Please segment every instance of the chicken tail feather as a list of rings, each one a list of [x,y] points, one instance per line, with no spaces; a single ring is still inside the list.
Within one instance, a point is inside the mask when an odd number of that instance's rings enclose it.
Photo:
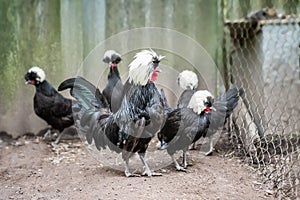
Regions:
[[[227,92],[222,95],[221,99],[213,104],[213,106],[216,112],[212,112],[210,124],[210,127],[207,134],[208,136],[214,134],[216,130],[223,126],[226,122],[228,118],[238,104],[239,98],[244,95],[244,91],[242,88],[236,87],[232,87],[234,88],[230,88]]]
[[[223,96],[223,97],[226,101],[226,108],[227,106],[226,114],[226,118],[230,117],[229,116],[233,111],[237,105],[239,100],[239,97],[242,97],[244,94],[244,90],[242,88],[236,87],[232,87],[234,88],[230,88]]]
[[[77,100],[79,105],[86,110],[88,110],[93,109],[98,110],[102,108],[108,108],[108,104],[105,98],[99,90],[99,89],[95,87],[95,86],[85,79],[81,77],[77,77],[75,78],[71,78],[66,80],[59,85],[58,90],[59,91],[70,89],[70,94]]]
[[[99,90],[92,84],[88,81],[81,77],[77,77],[75,78],[71,78],[64,81],[59,85],[58,90],[59,91],[70,89],[70,94],[78,101],[72,105],[73,110],[73,115],[75,120],[75,124],[86,137],[89,144],[91,144],[95,133],[97,128],[97,124],[101,114],[101,110],[109,110],[108,104],[105,98]]]

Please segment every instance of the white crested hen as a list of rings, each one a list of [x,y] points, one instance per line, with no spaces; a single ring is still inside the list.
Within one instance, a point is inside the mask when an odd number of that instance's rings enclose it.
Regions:
[[[184,171],[187,166],[187,155],[186,153],[190,144],[194,143],[202,137],[211,137],[218,129],[224,125],[224,122],[229,116],[237,105],[240,96],[243,95],[243,89],[235,87],[228,90],[219,101],[213,102],[213,97],[211,93],[205,90],[196,91],[192,97],[188,107],[178,108],[167,114],[167,118],[165,124],[158,133],[158,137],[161,142],[161,149],[166,149],[175,165],[176,169]],[[183,150],[183,167],[180,166],[174,157],[175,152],[180,150]],[[211,148],[209,154],[212,150],[212,145],[210,141]]]
[[[36,66],[30,68],[27,73],[26,72],[25,77],[26,84],[30,84],[35,86],[36,90],[33,101],[34,110],[37,116],[46,121],[50,125],[52,129],[58,130],[59,135],[53,144],[58,144],[62,135],[64,129],[69,127],[74,124],[72,112],[72,103],[71,99],[68,99],[64,97],[59,93],[56,90],[46,79],[46,76],[44,70]],[[44,135],[47,135],[52,131],[48,130],[48,132]]]

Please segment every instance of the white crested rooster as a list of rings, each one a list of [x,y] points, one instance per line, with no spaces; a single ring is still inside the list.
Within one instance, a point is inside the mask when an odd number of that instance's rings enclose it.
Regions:
[[[74,106],[74,114],[79,122],[75,124],[83,131],[89,144],[94,142],[98,150],[108,148],[118,153],[122,153],[122,157],[126,163],[125,174],[127,177],[135,175],[130,172],[129,165],[129,159],[134,153],[138,153],[144,166],[144,171],[142,175],[152,176],[157,174],[151,171],[145,159],[145,154],[150,141],[162,125],[164,114],[164,110],[160,94],[157,89],[154,83],[157,78],[159,70],[159,62],[163,57],[151,50],[143,50],[135,55],[134,59],[129,66],[129,74],[128,79],[124,85],[122,102],[119,111],[112,113],[102,94],[97,88],[84,79],[80,77],[66,80],[59,86],[59,90],[71,89],[70,94],[77,99],[78,104]]]

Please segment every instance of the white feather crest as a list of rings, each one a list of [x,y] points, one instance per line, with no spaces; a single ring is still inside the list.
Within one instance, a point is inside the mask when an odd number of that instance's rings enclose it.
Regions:
[[[157,54],[157,53],[150,49],[151,50],[144,50],[140,52],[136,53],[135,57],[134,55],[134,59],[129,65],[129,75],[128,77],[130,82],[134,84],[145,85],[146,85],[152,74],[153,70],[153,60],[156,59],[159,61],[165,57]]]
[[[103,60],[105,62],[110,62],[112,58],[112,57],[114,54],[120,57],[122,56],[117,52],[114,50],[108,50],[104,53]]]
[[[42,82],[45,80],[46,76],[44,70],[36,66],[31,67],[28,71],[29,73],[33,72],[37,74],[38,78],[37,77],[37,81]]]
[[[114,54],[119,55],[115,50],[107,50],[104,54],[103,58],[104,57],[110,57]]]
[[[185,70],[181,72],[178,77],[178,83],[181,88],[184,89],[184,90],[190,88],[188,89],[193,89],[197,88],[198,84],[198,80],[197,75],[193,72],[189,70]]]
[[[206,106],[203,104],[208,101],[207,97],[211,97],[213,99],[214,97],[209,91],[205,90],[200,90],[196,92],[195,92],[191,98],[189,104],[188,103],[188,108],[192,108],[195,113],[199,114],[204,110],[206,109]]]

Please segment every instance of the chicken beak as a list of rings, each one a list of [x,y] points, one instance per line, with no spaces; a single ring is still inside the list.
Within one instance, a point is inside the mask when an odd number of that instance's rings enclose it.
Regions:
[[[109,67],[114,68],[118,65],[117,64],[112,62],[111,60],[109,63]]]
[[[159,149],[163,150],[167,148],[168,146],[168,145],[163,139],[161,142],[161,148]]]
[[[31,84],[34,83],[30,80],[27,80],[26,79],[25,84]]]

